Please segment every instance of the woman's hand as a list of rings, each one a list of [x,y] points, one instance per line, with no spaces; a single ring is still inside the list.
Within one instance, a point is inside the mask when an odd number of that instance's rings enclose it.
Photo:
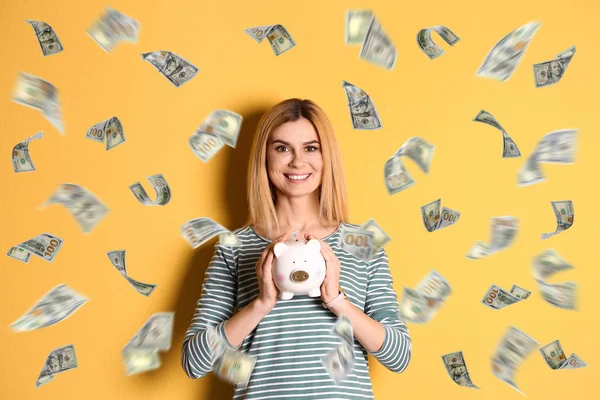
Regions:
[[[268,311],[275,307],[279,296],[279,291],[275,284],[272,273],[274,257],[273,247],[277,243],[286,241],[290,233],[284,233],[269,244],[263,251],[256,265],[256,272],[259,288],[259,294],[256,300],[261,307]]]
[[[306,233],[305,238],[309,240],[312,239],[317,239],[321,244],[321,249],[320,251],[324,258],[326,263],[326,273],[325,278],[320,287],[321,297],[324,303],[327,303],[339,295],[340,266],[340,262],[331,248],[327,243],[311,234]]]

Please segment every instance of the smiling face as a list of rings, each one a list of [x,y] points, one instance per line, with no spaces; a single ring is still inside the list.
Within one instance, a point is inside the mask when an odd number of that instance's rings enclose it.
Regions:
[[[288,196],[303,196],[314,192],[321,184],[323,161],[319,139],[317,132],[309,119],[301,118],[297,120],[285,123],[276,129],[269,139],[267,146],[267,171],[269,179],[278,191]],[[304,179],[293,179],[294,177]]]

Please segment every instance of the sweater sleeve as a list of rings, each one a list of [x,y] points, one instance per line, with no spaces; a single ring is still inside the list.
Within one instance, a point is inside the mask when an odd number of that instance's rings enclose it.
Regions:
[[[387,254],[383,248],[377,251],[369,263],[368,272],[368,281],[365,308],[366,315],[381,323],[385,329],[385,336],[382,346],[378,351],[369,353],[374,357],[390,371],[400,373],[404,371],[410,362],[412,349],[411,339],[406,324],[398,316],[399,306],[396,292],[393,287],[393,279],[389,267]]]
[[[198,300],[194,315],[185,336],[182,347],[181,358],[183,369],[190,378],[200,378],[212,371],[212,356],[207,328],[215,325],[217,333],[230,348],[235,349],[227,340],[224,330],[224,324],[232,316],[236,301],[237,285],[235,260],[232,249],[217,244],[212,258],[206,271],[200,299]]]

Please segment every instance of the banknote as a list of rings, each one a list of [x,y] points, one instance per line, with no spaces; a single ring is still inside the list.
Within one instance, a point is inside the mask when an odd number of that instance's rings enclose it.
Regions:
[[[54,379],[56,374],[70,370],[78,367],[74,344],[69,345],[63,346],[52,350],[48,356],[36,381],[36,389]]]
[[[345,44],[352,45],[362,44],[369,28],[372,19],[374,15],[372,10],[366,9],[349,9],[346,11],[345,30]]]
[[[246,33],[260,44],[262,41],[266,36],[270,30],[274,25],[268,25],[264,26],[258,26],[249,28],[245,30]]]
[[[107,255],[113,265],[122,275],[134,288],[137,292],[143,295],[148,296],[153,292],[157,285],[153,284],[149,284],[140,282],[129,277],[126,270],[125,257],[126,259],[126,250],[115,250],[107,252]]]
[[[431,270],[419,283],[414,290],[405,286],[402,299],[399,306],[398,317],[403,320],[414,323],[427,323],[433,318],[446,299],[452,292],[449,282],[436,270]]]
[[[44,328],[55,324],[67,318],[88,301],[88,299],[74,291],[65,284],[61,284],[54,287],[39,300],[35,304],[29,311],[10,325],[11,329],[17,332],[28,331]]]
[[[574,268],[574,266],[565,261],[554,249],[547,249],[533,259],[533,272],[534,278],[538,281],[544,281],[551,276],[560,271]]]
[[[345,344],[353,347],[354,343],[353,328],[351,319],[345,314],[341,314],[336,321],[332,329],[334,334],[336,334],[342,340],[342,344]]]
[[[516,285],[513,285],[511,288],[510,293],[514,296],[520,299],[526,299],[530,296],[531,292],[527,290]]]
[[[197,130],[188,140],[189,145],[195,155],[201,160],[205,163],[217,153],[224,145],[214,134],[210,134]]]
[[[230,347],[218,334],[215,327],[211,326],[207,330],[208,337],[211,349],[213,372],[220,378],[231,383],[242,387],[246,387],[248,383],[256,363],[257,357]]]
[[[111,52],[117,44],[121,41],[137,42],[140,29],[140,24],[132,18],[110,7],[106,6],[105,13],[99,18],[88,28],[87,33],[101,48],[107,52]]]
[[[429,143],[423,139],[415,136],[410,138],[398,149],[394,155],[394,157],[407,157],[414,161],[424,173],[428,173],[432,157],[436,146]]]
[[[494,284],[492,284],[482,299],[481,303],[492,309],[501,309],[525,299],[529,296],[530,292],[520,288],[514,285],[510,292],[509,292]],[[523,297],[516,296],[519,294],[526,297]]]
[[[574,221],[574,210],[573,205],[571,200],[567,200],[565,201],[552,201],[551,204],[553,208],[557,222],[557,226],[555,232],[546,233],[541,234],[542,241],[556,235],[568,229],[573,225]]]
[[[444,50],[432,40],[431,33],[433,31],[437,32],[448,45],[452,46],[460,40],[451,30],[446,27],[441,25],[431,27],[422,29],[417,33],[417,43],[421,49],[430,59],[434,59],[444,54]]]
[[[438,298],[444,300],[453,292],[449,283],[440,273],[435,270],[431,270],[419,283],[416,287],[416,291],[425,296],[433,298]]]
[[[346,95],[352,123],[354,129],[359,130],[376,130],[382,127],[381,121],[373,102],[370,97],[365,91],[350,83],[344,80],[342,83],[342,87],[344,88]]]
[[[175,86],[179,87],[194,77],[199,69],[194,65],[178,55],[169,51],[154,51],[156,52],[142,53],[142,59],[148,62]]]
[[[389,70],[393,69],[395,65],[397,56],[397,50],[383,29],[377,18],[374,15],[371,20],[360,49],[359,58],[366,60]]]
[[[341,343],[327,353],[321,360],[325,368],[330,375],[333,381],[337,384],[346,379],[353,369],[355,364],[354,345],[354,340],[352,322],[348,316],[341,314],[338,318],[333,328],[333,333],[341,339]]]
[[[432,232],[446,227],[455,224],[458,220],[461,214],[460,212],[445,207],[441,208],[441,199],[438,199],[421,207],[421,212],[424,225],[428,232]]]
[[[282,25],[276,24],[275,25],[259,26],[246,29],[245,32],[251,37],[259,43],[266,37],[267,37],[272,49],[276,56],[280,55],[292,48],[296,45],[295,41],[287,30]]]
[[[384,180],[388,194],[393,195],[411,187],[416,183],[404,165],[400,157],[394,156],[387,160],[384,169]]]
[[[516,217],[508,216],[503,216],[499,217],[491,217],[491,234],[490,243],[489,245],[477,240],[473,246],[466,255],[467,258],[474,259],[479,259],[495,253],[509,247],[514,240],[518,232],[519,225],[519,221]]]
[[[588,363],[586,363],[574,353],[573,353],[567,358],[558,339],[540,348],[540,351],[545,361],[553,370],[562,369],[576,369],[586,367]]]
[[[181,233],[184,238],[194,249],[199,247],[206,242],[215,236],[230,231],[208,217],[201,217],[185,222],[181,228]]]
[[[12,97],[15,102],[35,109],[43,113],[46,119],[62,134],[64,134],[64,128],[62,118],[62,112],[58,100],[58,91],[56,87],[50,83],[38,77],[20,71]]]
[[[494,118],[492,114],[482,109],[475,117],[473,121],[485,123],[490,125],[500,130],[502,134],[503,140],[503,158],[513,158],[520,157],[521,154],[516,144],[495,118]]]
[[[56,236],[48,233],[43,233],[35,237],[13,247],[9,249],[7,255],[11,257],[27,263],[29,260],[31,254],[32,254],[48,262],[52,262],[58,253],[62,246],[63,240]]]
[[[373,234],[373,242],[372,253],[371,257],[380,249],[384,247],[391,241],[391,236],[390,238],[374,219],[369,219],[366,223],[361,226],[361,229],[372,232]]]
[[[350,226],[342,226],[341,233],[339,237],[338,245],[344,250],[356,257],[364,261],[369,261],[373,255],[374,237],[374,233],[362,228],[357,228]]]
[[[461,350],[457,352],[451,353],[441,356],[448,373],[454,382],[460,386],[470,387],[472,388],[479,389],[479,387],[474,384],[471,379]]]
[[[524,360],[539,344],[538,342],[514,326],[510,326],[499,344],[493,357],[491,365],[493,374],[500,379],[512,387],[520,393],[522,393],[515,381],[515,375],[519,366]]]
[[[218,244],[222,246],[231,247],[239,247],[242,245],[237,235],[236,236],[233,232],[227,231],[228,232],[224,232],[219,235],[219,240]]]
[[[38,42],[41,48],[42,52],[44,56],[55,54],[63,50],[63,47],[56,33],[52,27],[48,24],[42,21],[29,20],[25,20],[25,22],[29,23],[33,28],[35,32]]]
[[[550,304],[563,309],[576,310],[577,290],[577,283],[570,281],[556,284],[552,284],[541,281],[538,282],[541,294],[544,300]]]
[[[229,110],[215,110],[207,117],[198,129],[196,133],[204,133],[215,136],[220,142],[233,148],[236,146],[243,118],[241,115]]]
[[[122,125],[120,121],[117,117],[112,117],[108,119],[98,123],[89,128],[86,134],[86,138],[102,143],[106,137],[106,150],[109,150],[120,144],[125,142],[125,137]]]
[[[539,63],[533,65],[535,87],[538,88],[552,85],[561,80],[576,51],[576,47],[574,46],[558,54],[556,58],[552,60]]]
[[[35,140],[43,138],[43,130],[33,135],[13,147],[12,158],[13,168],[15,172],[27,172],[36,170],[30,155],[28,145],[29,147],[29,142]]]
[[[149,206],[164,206],[171,200],[171,190],[162,173],[146,177],[156,192],[156,200],[152,201],[139,181],[129,186],[131,191],[141,204]]]
[[[40,206],[40,210],[48,205],[55,204],[60,204],[67,208],[79,224],[84,233],[89,233],[106,215],[110,211],[98,197],[87,189],[75,184],[69,183],[65,183],[58,186],[57,188],[48,200]]]
[[[488,77],[502,81],[509,79],[520,62],[524,53],[533,37],[541,24],[535,21],[532,21],[509,33],[496,44],[489,52],[477,72],[478,76]]]

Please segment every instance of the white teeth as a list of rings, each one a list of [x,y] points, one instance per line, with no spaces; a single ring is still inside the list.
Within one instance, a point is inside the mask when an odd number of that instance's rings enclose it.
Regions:
[[[287,178],[294,180],[302,180],[308,177],[311,174],[307,174],[305,175],[286,175]]]

